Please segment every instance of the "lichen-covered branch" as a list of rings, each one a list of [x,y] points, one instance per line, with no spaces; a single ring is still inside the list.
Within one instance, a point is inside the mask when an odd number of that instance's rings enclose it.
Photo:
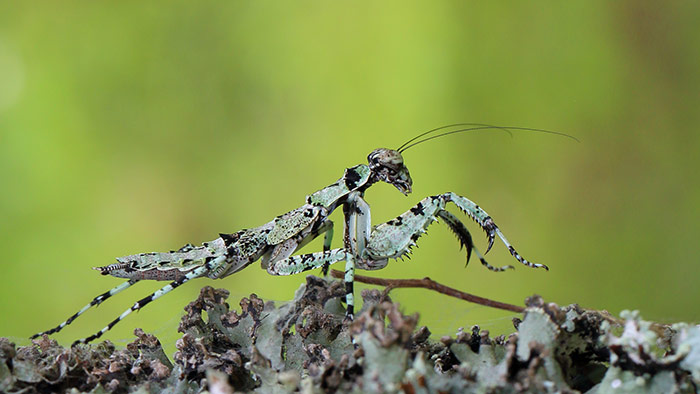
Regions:
[[[494,338],[474,324],[470,330],[459,330],[456,336],[432,340],[428,327],[418,325],[418,315],[403,315],[411,306],[401,307],[377,290],[363,290],[363,308],[352,323],[345,320],[341,301],[344,291],[343,282],[309,276],[290,302],[277,306],[254,295],[239,301],[240,311],[231,311],[227,302],[228,291],[204,286],[198,298],[187,306],[179,328],[183,335],[176,343],[177,351],[171,360],[165,355],[158,340],[137,328],[135,341],[118,350],[109,342],[65,348],[45,336],[34,341],[32,346],[17,347],[5,338],[0,338],[0,392],[40,393],[45,392],[148,392],[195,393],[206,391],[214,393],[250,392],[268,393],[381,392],[429,393],[436,392],[471,393],[559,392],[612,393],[694,393],[700,381],[700,327],[683,324],[662,326],[643,321],[637,313],[625,312],[618,321],[603,313],[583,309],[575,305],[560,307],[535,296],[527,299],[523,319],[515,319],[515,333]]]

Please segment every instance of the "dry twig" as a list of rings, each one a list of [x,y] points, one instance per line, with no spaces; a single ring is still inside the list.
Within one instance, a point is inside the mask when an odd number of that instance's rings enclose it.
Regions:
[[[453,297],[477,304],[499,309],[520,313],[524,311],[525,307],[500,302],[481,297],[460,291],[456,289],[443,285],[427,277],[420,279],[386,279],[355,275],[355,281],[369,284],[382,286],[386,287],[385,294],[395,288],[423,288],[431,290]],[[341,271],[331,270],[331,275],[336,278],[343,279],[345,274]]]

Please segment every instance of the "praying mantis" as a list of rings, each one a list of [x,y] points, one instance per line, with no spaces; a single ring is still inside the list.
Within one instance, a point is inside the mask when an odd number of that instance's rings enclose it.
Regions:
[[[468,262],[473,250],[484,266],[493,271],[503,271],[513,266],[496,267],[489,264],[475,246],[468,230],[459,218],[445,209],[450,202],[485,230],[488,239],[487,254],[498,237],[518,262],[529,267],[549,269],[546,265],[529,262],[519,254],[487,213],[480,206],[463,196],[450,192],[426,197],[407,211],[388,221],[372,227],[370,207],[364,198],[365,191],[377,183],[388,183],[405,195],[411,194],[413,181],[401,155],[409,148],[432,139],[456,133],[490,129],[535,131],[576,138],[565,134],[548,130],[469,123],[460,123],[432,129],[413,138],[397,149],[378,148],[372,151],[367,158],[368,162],[345,169],[344,174],[335,182],[307,196],[304,205],[279,216],[260,226],[220,236],[199,246],[188,244],[175,251],[134,254],[117,258],[117,263],[94,268],[103,274],[128,280],[99,295],[65,321],[52,329],[33,335],[32,338],[60,331],[89,309],[143,280],[171,281],[166,285],[136,302],[106,326],[91,336],[76,341],[72,344],[93,342],[130,314],[193,279],[203,277],[218,279],[228,277],[260,259],[263,268],[273,275],[290,275],[321,267],[326,274],[330,264],[345,261],[345,285],[346,317],[352,319],[354,312],[353,286],[355,269],[377,270],[386,266],[389,260],[406,256],[431,223],[441,218],[456,235],[461,245],[466,248]],[[331,249],[334,224],[328,217],[341,205],[344,209],[344,235],[342,248]],[[323,251],[294,255],[301,247],[323,234],[324,238]]]

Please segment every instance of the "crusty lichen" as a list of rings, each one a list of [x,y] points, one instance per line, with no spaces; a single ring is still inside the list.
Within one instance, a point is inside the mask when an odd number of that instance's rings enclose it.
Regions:
[[[363,291],[363,308],[352,323],[346,321],[340,300],[344,292],[343,282],[309,276],[292,301],[278,307],[253,295],[240,301],[241,312],[231,311],[227,303],[228,291],[204,287],[198,298],[187,306],[179,328],[183,335],[176,343],[177,350],[171,363],[155,337],[137,329],[135,341],[119,351],[108,341],[95,345],[80,345],[67,349],[45,336],[33,341],[33,345],[17,348],[5,338],[0,338],[0,392],[153,392],[192,393],[206,391],[219,393],[246,392],[276,393],[303,392],[454,392],[458,393],[511,392],[581,392],[594,393],[647,392],[692,393],[700,382],[700,327],[683,324],[660,326],[643,321],[636,312],[624,312],[620,320],[596,311],[586,311],[575,305],[560,307],[536,297],[529,298],[523,319],[514,321],[517,331],[507,337],[492,338],[477,326],[468,331],[460,330],[454,338],[445,337],[433,342],[427,327],[418,326],[418,315],[404,315],[396,304],[376,290]]]

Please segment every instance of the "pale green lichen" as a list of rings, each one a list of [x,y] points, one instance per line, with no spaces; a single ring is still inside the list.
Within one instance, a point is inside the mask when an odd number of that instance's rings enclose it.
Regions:
[[[517,331],[507,337],[492,338],[477,326],[436,342],[430,340],[430,331],[425,327],[418,327],[418,315],[404,315],[398,306],[376,290],[363,292],[363,308],[351,324],[345,318],[340,299],[344,293],[344,283],[309,276],[292,301],[278,307],[253,295],[240,301],[240,312],[229,310],[227,290],[204,287],[198,298],[187,306],[179,328],[183,335],[176,343],[177,351],[171,361],[165,354],[156,338],[137,329],[135,341],[119,351],[108,341],[92,346],[80,345],[66,350],[47,337],[35,340],[31,346],[17,348],[6,339],[0,337],[0,392],[90,392],[95,393],[118,392],[215,393],[256,392],[260,393],[389,392],[427,393],[440,392],[468,393],[581,392],[596,394],[621,393],[692,393],[700,383],[700,327],[684,324],[662,326],[644,321],[637,312],[625,312],[619,320],[601,312],[584,310],[575,305],[564,307],[544,303],[540,297],[529,297],[523,319],[514,321]]]

